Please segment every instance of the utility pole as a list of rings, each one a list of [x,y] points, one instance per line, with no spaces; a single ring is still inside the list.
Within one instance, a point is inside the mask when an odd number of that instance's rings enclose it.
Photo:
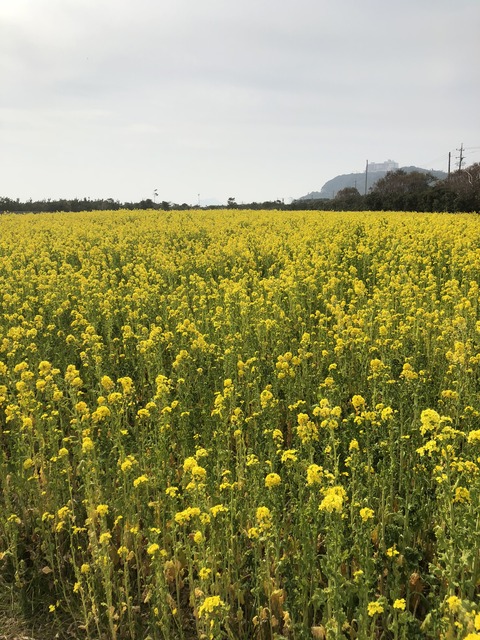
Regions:
[[[366,197],[367,193],[367,188],[368,170],[368,158],[366,161],[365,178],[365,187],[364,194]]]
[[[463,154],[463,149],[464,151],[463,144],[462,142],[461,145],[460,149],[458,149],[456,150],[460,152],[460,156],[458,157],[459,161],[459,171],[460,171],[462,167],[462,163],[465,158]]]
[[[448,168],[447,179],[451,178],[450,177],[451,167],[451,152],[449,152],[448,155]]]

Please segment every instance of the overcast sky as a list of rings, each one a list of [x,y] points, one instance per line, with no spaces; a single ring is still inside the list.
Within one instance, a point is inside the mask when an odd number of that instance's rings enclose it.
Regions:
[[[400,164],[446,169],[448,153],[465,144],[466,165],[480,161],[480,0],[231,0],[0,0],[0,195],[14,198],[107,197],[127,201],[149,198],[157,188],[161,200],[196,204],[199,199],[236,197],[237,202],[298,197],[317,189],[337,174],[364,171],[366,159],[377,163],[391,158]]]

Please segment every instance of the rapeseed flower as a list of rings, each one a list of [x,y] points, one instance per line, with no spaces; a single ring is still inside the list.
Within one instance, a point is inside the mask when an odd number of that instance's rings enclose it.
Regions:
[[[147,548],[147,554],[151,556],[154,556],[160,549],[159,545],[156,543],[151,543]]]
[[[182,525],[188,523],[191,519],[195,517],[200,516],[201,510],[197,507],[188,507],[182,511],[175,514],[174,518],[177,523]]]
[[[462,608],[462,603],[461,599],[454,595],[452,595],[446,599],[446,604],[450,613],[455,614],[459,612]]]
[[[225,607],[225,603],[221,599],[219,596],[211,596],[206,598],[198,610],[198,614],[199,618],[203,617],[207,619],[219,609]]]
[[[115,385],[114,383],[110,377],[106,375],[105,375],[101,377],[100,383],[102,387],[105,391],[112,391]]]
[[[142,475],[138,477],[133,481],[133,486],[136,488],[143,484],[147,483],[148,481],[148,476],[144,475]]]
[[[297,417],[298,425],[296,429],[299,437],[303,444],[307,444],[314,441],[318,441],[319,438],[317,425],[312,421],[310,420],[308,415],[304,413],[300,413]]]
[[[107,504],[101,504],[96,507],[96,512],[99,516],[103,516],[102,517],[107,515],[109,511],[109,508]]]
[[[82,441],[82,450],[84,453],[88,453],[94,450],[94,443],[90,437],[84,437]]]
[[[192,469],[198,465],[197,461],[195,457],[189,457],[187,458],[186,458],[183,464],[183,468],[184,472],[188,472],[192,470]]]
[[[365,408],[366,401],[365,400],[361,395],[354,395],[351,400],[351,402],[356,412],[358,413]]]
[[[461,503],[466,503],[470,502],[470,492],[467,488],[460,486],[455,489],[455,493],[454,502]]]
[[[374,511],[371,509],[367,507],[364,508],[360,509],[360,516],[362,520],[362,522],[366,522],[374,518]]]
[[[352,439],[349,444],[349,451],[359,451],[359,444],[357,440],[356,439]]]
[[[277,486],[281,484],[281,478],[278,474],[274,473],[269,473],[265,478],[265,487],[269,488],[270,489]]]
[[[202,567],[199,571],[199,576],[202,581],[204,581],[208,579],[211,574],[211,570],[210,568]]]
[[[396,548],[396,544],[393,545],[386,550],[386,554],[387,556],[392,558],[398,555],[399,555],[399,551]]]
[[[384,612],[384,608],[382,604],[381,603],[377,601],[372,601],[374,602],[369,602],[367,606],[367,612],[370,617],[373,617],[380,614]]]
[[[472,430],[468,435],[468,442],[469,444],[480,443],[480,429],[476,430]]]
[[[319,511],[324,511],[330,513],[341,513],[343,509],[343,505],[347,497],[345,489],[341,486],[334,486],[327,488],[324,492],[324,497],[319,506]]]
[[[323,467],[316,464],[311,464],[307,469],[307,485],[311,486],[315,484],[321,484],[323,477]]]
[[[281,453],[281,458],[280,458],[282,463],[287,464],[296,462],[298,460],[297,451],[298,450],[292,449],[287,449]]]
[[[421,424],[420,430],[423,435],[431,431],[435,431],[438,427],[440,423],[440,416],[435,410],[431,409],[427,409],[422,411],[420,418]]]

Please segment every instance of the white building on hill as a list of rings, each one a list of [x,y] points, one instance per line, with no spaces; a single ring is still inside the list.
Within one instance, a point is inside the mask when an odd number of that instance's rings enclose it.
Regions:
[[[369,171],[375,172],[376,171],[390,171],[398,169],[399,167],[398,163],[393,161],[389,159],[389,160],[379,163],[371,162],[368,166]]]

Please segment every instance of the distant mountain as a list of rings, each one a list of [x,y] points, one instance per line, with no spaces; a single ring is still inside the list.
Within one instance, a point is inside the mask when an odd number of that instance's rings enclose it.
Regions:
[[[225,203],[220,201],[216,198],[215,197],[211,197],[211,198],[200,199],[199,204],[200,207],[219,206],[225,205]]]
[[[325,183],[320,192],[314,191],[306,195],[299,198],[297,200],[320,199],[332,199],[342,189],[349,187],[357,188],[360,194],[365,194],[365,172],[360,173],[355,173],[339,175]],[[409,166],[400,168],[409,173],[415,171],[423,173],[429,173],[438,179],[443,179],[447,177],[447,173],[437,170],[430,170],[414,166]],[[367,193],[377,181],[386,175],[387,171],[369,171],[367,175]]]

